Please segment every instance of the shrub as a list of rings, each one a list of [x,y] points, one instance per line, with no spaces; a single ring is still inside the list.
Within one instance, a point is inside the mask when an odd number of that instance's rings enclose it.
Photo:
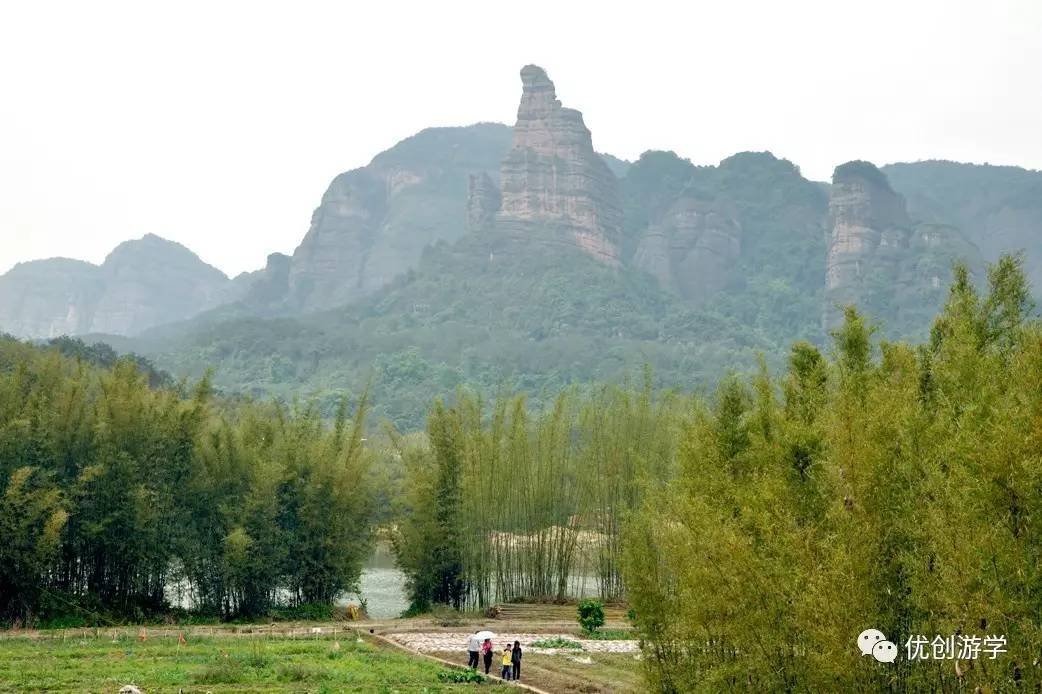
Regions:
[[[289,682],[299,682],[318,679],[322,679],[326,672],[320,668],[306,664],[300,663],[287,663],[279,666],[277,676],[280,681]]]
[[[600,601],[590,599],[579,602],[578,609],[578,622],[585,632],[592,633],[605,624],[605,619],[603,605]]]

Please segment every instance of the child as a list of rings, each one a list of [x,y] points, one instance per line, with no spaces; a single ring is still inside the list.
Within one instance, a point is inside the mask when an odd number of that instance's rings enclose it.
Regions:
[[[515,640],[512,652],[512,678],[515,682],[520,680],[521,668],[522,650],[519,641]]]
[[[509,681],[511,679],[512,667],[512,650],[509,644],[504,649],[502,657],[502,673],[501,675],[502,679]]]

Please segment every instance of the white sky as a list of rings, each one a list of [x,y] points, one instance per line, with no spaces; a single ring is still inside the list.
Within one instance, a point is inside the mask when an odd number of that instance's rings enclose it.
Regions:
[[[291,252],[307,230],[311,212],[334,174],[366,164],[373,155],[426,126],[513,121],[520,92],[519,68],[530,61],[547,68],[563,103],[583,111],[597,148],[631,160],[648,148],[672,149],[698,163],[714,163],[736,151],[768,149],[795,162],[809,177],[825,180],[835,165],[856,157],[878,162],[941,158],[1042,168],[1042,2],[933,0],[638,2],[397,2],[60,2],[28,1],[0,3],[0,273],[22,260],[60,255],[98,262],[120,241],[150,232],[181,242],[229,274],[259,267],[271,251]]]

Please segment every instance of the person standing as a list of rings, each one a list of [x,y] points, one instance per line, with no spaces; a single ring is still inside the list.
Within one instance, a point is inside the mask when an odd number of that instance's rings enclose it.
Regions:
[[[468,641],[468,667],[475,670],[478,668],[479,662],[479,654],[481,647],[481,643],[476,632],[471,635]]]
[[[507,681],[511,680],[512,666],[512,650],[509,644],[504,649],[501,661],[502,665],[501,678]]]
[[[521,674],[522,649],[519,641],[515,640],[511,654],[512,674],[512,679],[519,682]]]
[[[482,645],[483,661],[484,665],[485,675],[489,674],[493,658],[492,644],[491,639],[485,639]]]

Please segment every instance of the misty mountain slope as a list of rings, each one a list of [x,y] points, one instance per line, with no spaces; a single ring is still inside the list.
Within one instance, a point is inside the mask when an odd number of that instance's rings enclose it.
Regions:
[[[65,278],[56,264],[39,284],[0,296],[17,315],[32,300],[54,303],[32,329],[140,334],[145,306],[164,306],[163,316],[136,338],[110,338],[118,348],[146,354],[175,376],[199,376],[212,368],[217,385],[229,391],[318,399],[330,413],[337,399],[371,384],[377,413],[404,428],[417,427],[430,399],[465,385],[489,395],[504,387],[523,390],[535,398],[566,385],[625,378],[649,363],[663,387],[707,387],[721,372],[755,368],[757,354],[779,366],[794,339],[826,345],[845,304],[856,304],[890,337],[923,337],[946,295],[953,261],[963,261],[981,278],[982,254],[973,237],[949,222],[945,210],[960,189],[996,172],[942,167],[944,186],[910,164],[881,169],[860,160],[840,165],[829,185],[805,179],[796,165],[766,152],[740,152],[713,166],[696,166],[672,152],[648,151],[632,164],[597,152],[581,112],[562,103],[546,71],[530,64],[521,70],[521,97],[514,127],[492,124],[427,129],[377,155],[368,166],[336,176],[313,215],[311,227],[293,256],[271,253],[265,268],[230,280],[194,265],[189,252],[135,241],[155,257],[113,252],[113,272],[72,263]],[[1032,177],[1003,171],[1020,183],[1007,195],[996,178],[976,194],[995,208],[1031,210]],[[994,240],[990,253],[1008,250],[1009,239]],[[210,283],[219,284],[221,300],[211,301]],[[190,305],[165,306],[156,295]],[[2,282],[31,273],[16,268]],[[894,171],[913,201],[888,176]],[[102,277],[119,289],[111,298]],[[121,312],[118,297],[135,310]]]
[[[417,263],[423,248],[436,241],[456,239],[466,230],[463,226],[470,174],[482,172],[494,176],[509,144],[510,129],[503,125],[486,123],[460,128],[429,128],[378,154],[368,166],[338,175],[330,185],[313,215],[311,226],[294,253],[289,268],[286,304],[288,310],[311,311],[339,306],[374,292]]]
[[[39,338],[91,333],[134,335],[159,324],[190,318],[202,311],[236,298],[236,285],[220,272],[180,244],[149,234],[140,239],[125,242],[116,247],[100,266],[67,259],[52,259],[21,263],[0,278],[0,329],[17,336]]]
[[[1042,290],[1042,172],[1011,166],[998,166],[967,164],[946,161],[924,161],[888,165],[882,168],[896,189],[907,198],[909,212],[918,219],[956,226],[980,249],[984,259],[992,262],[1005,252],[1025,251],[1025,268],[1037,296]]]

